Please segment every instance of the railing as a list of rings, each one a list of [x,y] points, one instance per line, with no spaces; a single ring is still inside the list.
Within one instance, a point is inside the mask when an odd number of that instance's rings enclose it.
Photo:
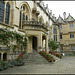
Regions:
[[[47,26],[43,23],[36,21],[23,21],[23,26],[26,25],[37,26],[43,27],[43,28],[47,29]]]

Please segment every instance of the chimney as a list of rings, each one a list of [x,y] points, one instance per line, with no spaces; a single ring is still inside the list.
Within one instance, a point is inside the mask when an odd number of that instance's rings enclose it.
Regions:
[[[66,19],[66,12],[63,13],[64,19]]]
[[[47,9],[48,8],[48,4],[46,4]]]
[[[52,17],[52,11],[51,9],[49,15],[50,13],[50,17]]]

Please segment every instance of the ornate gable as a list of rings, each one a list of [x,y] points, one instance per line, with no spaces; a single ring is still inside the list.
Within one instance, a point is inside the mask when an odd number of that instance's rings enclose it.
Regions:
[[[67,21],[74,21],[75,20],[69,13],[69,16],[64,20]]]
[[[60,14],[56,22],[59,23],[65,23],[62,17],[61,18]]]

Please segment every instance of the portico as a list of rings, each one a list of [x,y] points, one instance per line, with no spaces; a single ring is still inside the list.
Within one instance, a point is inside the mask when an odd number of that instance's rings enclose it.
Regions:
[[[30,24],[27,24],[27,22],[24,22],[23,27],[25,29],[28,36],[27,38],[28,42],[28,50],[27,48],[28,52],[29,53],[34,51],[32,50],[36,50],[38,52],[43,49],[45,50],[48,49],[48,35],[46,34],[48,31],[47,27],[45,26],[47,25],[42,25],[41,23],[39,24],[35,22],[34,21],[35,25],[34,24],[30,22]],[[45,42],[44,43],[44,41],[45,41]]]

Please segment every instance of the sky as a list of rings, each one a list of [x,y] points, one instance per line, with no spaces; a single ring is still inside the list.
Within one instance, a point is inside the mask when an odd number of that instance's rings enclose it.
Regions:
[[[47,3],[48,5],[49,11],[52,10],[52,14],[55,14],[55,18],[56,16],[58,19],[59,15],[62,17],[63,17],[63,12],[66,12],[66,18],[67,16],[68,18],[69,12],[72,17],[74,17],[75,20],[75,1],[44,1],[44,3],[45,7]]]

